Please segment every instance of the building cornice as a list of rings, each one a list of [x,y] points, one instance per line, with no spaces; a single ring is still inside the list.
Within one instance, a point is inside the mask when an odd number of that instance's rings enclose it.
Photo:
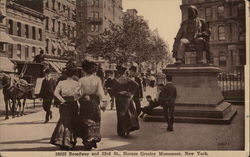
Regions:
[[[6,5],[8,10],[8,8],[10,8],[16,10],[17,10],[26,14],[36,17],[40,19],[44,19],[45,16],[41,13],[32,9],[26,7],[15,3],[11,1],[7,1]]]

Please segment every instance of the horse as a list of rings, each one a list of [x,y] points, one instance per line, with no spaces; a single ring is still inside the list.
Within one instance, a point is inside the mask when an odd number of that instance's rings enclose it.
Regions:
[[[29,84],[30,85],[27,85],[25,90],[21,89],[20,84],[16,83],[15,85],[11,85],[11,77],[8,75],[4,73],[1,73],[0,77],[1,83],[3,89],[3,93],[5,105],[6,114],[5,115],[5,119],[9,119],[9,108],[10,106],[12,116],[14,119],[16,113],[17,116],[21,115],[21,117],[24,113],[24,108],[26,101],[27,98],[30,91],[33,90],[33,86]],[[19,112],[16,112],[17,110],[16,104],[17,104],[19,108]],[[23,98],[23,102],[21,105],[21,101]]]

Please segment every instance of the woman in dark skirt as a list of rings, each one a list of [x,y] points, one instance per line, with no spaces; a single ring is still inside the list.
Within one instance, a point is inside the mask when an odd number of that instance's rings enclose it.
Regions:
[[[125,137],[131,132],[139,129],[139,125],[138,118],[134,105],[134,103],[132,99],[133,95],[136,91],[138,87],[137,83],[126,76],[125,75],[126,68],[119,66],[118,65],[117,70],[119,76],[113,81],[112,93],[115,97],[115,101],[117,113],[117,121],[118,119],[117,126],[117,132],[119,136],[124,137]]]
[[[76,125],[78,110],[78,106],[76,101],[74,101],[74,92],[78,86],[78,82],[73,80],[72,78],[74,74],[73,69],[67,69],[66,71],[67,79],[59,82],[54,92],[54,95],[59,99],[61,103],[59,107],[60,115],[60,117],[55,129],[53,133],[51,138],[50,143],[59,147],[63,150],[68,150],[73,149],[76,143],[76,135],[75,131],[76,129]]]
[[[87,75],[79,79],[78,83],[79,83],[78,87],[76,91],[76,98],[78,99],[80,106],[80,112],[78,118],[77,136],[81,138],[83,142],[85,151],[86,150],[90,150],[94,147],[95,148],[97,148],[97,143],[101,141],[100,127],[101,117],[100,109],[104,109],[106,108],[100,105],[102,104],[106,104],[106,101],[103,88],[101,79],[97,76],[95,74],[97,70],[97,66],[94,62],[90,62],[85,60],[82,64],[82,67],[86,74]]]

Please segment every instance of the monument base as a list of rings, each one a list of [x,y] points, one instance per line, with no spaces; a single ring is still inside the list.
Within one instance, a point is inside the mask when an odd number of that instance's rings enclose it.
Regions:
[[[208,123],[225,124],[229,124],[237,112],[232,106],[230,103],[225,102],[217,80],[217,75],[222,71],[218,68],[213,66],[183,65],[179,66],[174,65],[170,65],[162,71],[167,75],[173,75],[173,83],[176,87],[177,91],[177,95],[175,107],[175,121],[178,122]],[[151,115],[147,115],[145,118],[146,121],[164,121],[163,108],[159,107],[153,110]]]

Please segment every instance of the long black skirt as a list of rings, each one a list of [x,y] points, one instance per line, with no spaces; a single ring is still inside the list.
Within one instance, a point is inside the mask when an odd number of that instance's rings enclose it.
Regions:
[[[76,124],[78,112],[78,109],[77,102],[73,100],[75,99],[72,97],[65,97],[63,98],[67,101],[59,107],[60,116],[59,120],[55,128],[50,141],[51,144],[58,146],[64,149],[71,149],[75,146],[76,142]]]
[[[95,144],[101,141],[100,126],[101,117],[100,108],[100,101],[98,96],[96,95],[90,95],[88,100],[86,97],[81,97],[83,98],[79,99],[80,107],[80,113],[78,117],[78,121],[77,134],[78,137],[82,138],[83,142],[84,145],[89,148],[95,147],[96,149],[97,145]]]
[[[135,107],[134,108],[133,100],[123,95],[117,95],[115,98],[116,102],[117,116],[117,132],[119,136],[124,136],[127,132],[127,134],[133,131],[138,130],[139,130],[140,127],[139,126],[138,118]]]

